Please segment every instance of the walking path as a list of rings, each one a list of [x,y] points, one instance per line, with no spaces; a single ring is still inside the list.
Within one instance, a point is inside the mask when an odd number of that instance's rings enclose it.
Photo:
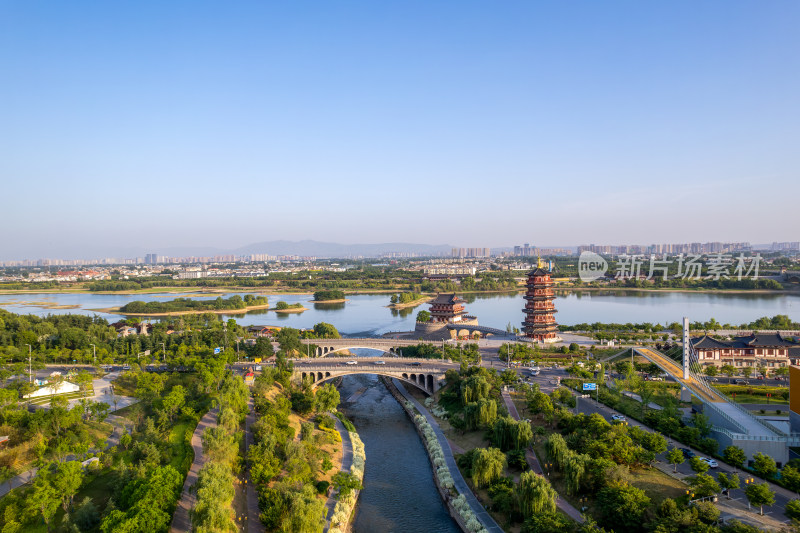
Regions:
[[[191,532],[191,521],[190,512],[196,503],[196,495],[191,489],[196,482],[200,470],[204,462],[202,443],[202,435],[206,428],[216,427],[218,419],[219,409],[214,407],[204,415],[199,422],[192,436],[191,442],[194,454],[194,460],[188,473],[183,486],[181,497],[174,513],[170,531],[174,533]]]
[[[246,497],[247,519],[247,533],[262,533],[266,531],[264,526],[259,517],[260,511],[258,504],[258,496],[256,492],[256,488],[250,475],[250,470],[249,465],[246,461]],[[256,421],[254,407],[254,400],[251,394],[248,401],[248,413],[245,420],[246,429],[245,442],[245,458],[246,458],[250,448],[254,443],[254,439],[251,428]]]
[[[335,416],[331,415],[334,420],[336,429],[339,433],[341,437],[342,447],[342,462],[341,471],[349,473],[352,467],[353,457],[353,449],[349,431],[344,426],[342,422]],[[326,532],[330,529],[330,524],[338,498],[332,494],[326,501],[326,506],[328,510],[326,514],[326,524],[323,531]]]
[[[107,438],[105,449],[118,445],[121,436],[125,431],[128,425],[132,425],[134,423],[126,418],[114,415],[109,415],[106,420],[113,426],[111,435]],[[10,479],[0,484],[0,498],[4,496],[12,490],[30,482],[34,479],[38,469],[34,467],[17,475]],[[68,461],[75,460],[74,456],[70,455],[67,459]]]
[[[559,495],[556,500],[557,507],[574,520],[581,524],[586,521],[578,509],[573,506]],[[540,476],[543,475],[543,470],[531,446],[526,449],[526,458],[533,471]],[[516,420],[520,420],[520,416],[508,390],[503,390],[502,395],[503,399],[511,417]]]
[[[407,391],[401,382],[396,379],[391,379],[397,390],[409,401],[413,404],[420,414],[426,418],[436,435],[443,452],[445,459],[456,489],[460,494],[464,495],[473,512],[484,527],[491,533],[503,533],[503,530],[496,522],[480,503],[464,479],[457,465],[447,440],[444,434],[436,421],[426,408],[411,395]]]

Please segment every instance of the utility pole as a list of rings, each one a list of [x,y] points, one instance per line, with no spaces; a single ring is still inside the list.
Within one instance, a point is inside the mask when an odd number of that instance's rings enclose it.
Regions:
[[[30,344],[26,344],[29,348],[29,383],[33,382],[32,381],[32,367],[31,358],[32,348]]]
[[[163,354],[163,360],[165,363],[166,357],[166,353],[165,342],[161,342],[162,346]],[[238,347],[238,342],[237,345]]]
[[[94,364],[96,367],[96,345],[94,344],[90,344],[93,348],[93,358]]]

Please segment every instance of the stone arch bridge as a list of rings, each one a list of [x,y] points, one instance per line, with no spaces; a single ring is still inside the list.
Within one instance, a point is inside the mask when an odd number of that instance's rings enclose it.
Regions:
[[[340,339],[301,339],[301,343],[305,345],[313,345],[317,346],[316,353],[312,354],[315,357],[323,357],[334,353],[352,349],[365,348],[379,350],[391,355],[395,355],[401,351],[403,347],[414,346],[421,344],[430,344],[441,345],[441,341],[399,339],[383,338],[342,338]]]
[[[360,357],[355,359],[338,359],[327,358],[323,360],[304,360],[300,362],[295,361],[292,377],[300,379],[310,378],[314,387],[321,385],[325,381],[338,377],[357,374],[374,374],[394,378],[413,385],[431,395],[435,394],[445,383],[445,374],[448,369],[459,367],[457,365],[435,360],[423,359],[391,359],[384,361],[379,358],[372,358]],[[355,364],[348,364],[348,361],[355,361]]]

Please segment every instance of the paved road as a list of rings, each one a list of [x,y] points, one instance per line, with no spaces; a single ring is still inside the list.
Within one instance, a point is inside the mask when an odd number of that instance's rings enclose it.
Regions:
[[[483,507],[469,487],[460,472],[446,438],[436,421],[426,408],[411,395],[407,391],[401,382],[394,378],[392,381],[397,390],[409,401],[413,404],[418,411],[427,419],[436,434],[438,440],[444,454],[446,463],[453,479],[454,485],[459,493],[464,495],[471,508],[478,519],[490,533],[505,533],[502,529]]]
[[[197,481],[198,474],[203,465],[204,461],[202,445],[202,434],[206,428],[216,427],[218,418],[219,410],[217,407],[208,411],[200,420],[192,436],[191,442],[194,454],[194,460],[191,466],[184,483],[181,497],[176,508],[173,518],[170,530],[172,533],[187,532],[191,531],[191,525],[190,510],[196,505],[196,496],[192,490],[190,490]]]
[[[757,507],[752,513],[747,511],[747,502],[742,489],[732,491],[733,500],[720,499],[718,505],[723,513],[755,525],[761,524],[765,519],[759,516]],[[764,506],[765,515],[775,522],[773,528],[786,521],[783,511],[787,502],[792,499],[796,499],[798,495],[770,482],[770,487],[776,494],[776,503],[771,506]],[[598,413],[608,421],[611,415],[620,413],[592,399],[578,398],[577,411],[587,414]],[[739,471],[717,459],[719,468],[709,470],[709,474],[716,478],[720,472],[728,474],[737,472],[744,488],[743,480],[748,477],[754,478],[756,483],[760,483],[764,481],[756,476]],[[656,466],[666,473],[672,475],[674,467],[667,462],[666,452],[657,456]],[[682,479],[694,474],[687,461],[677,467],[677,477]],[[688,448],[699,456],[706,456],[703,453],[671,439],[667,438],[669,447]],[[650,432],[655,432],[651,428],[629,418],[628,424]]]
[[[579,511],[567,501],[559,496],[556,501],[557,507],[571,518],[580,524],[584,523],[585,519]],[[533,471],[541,476],[543,473],[541,466],[532,448],[528,447],[526,450],[526,458]],[[520,421],[520,417],[508,391],[502,391],[503,399],[511,417]]]

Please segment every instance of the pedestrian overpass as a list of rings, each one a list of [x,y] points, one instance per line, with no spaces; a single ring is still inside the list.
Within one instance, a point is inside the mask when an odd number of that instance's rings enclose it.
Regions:
[[[788,460],[788,446],[796,446],[800,440],[798,436],[789,435],[752,414],[749,410],[730,400],[710,385],[703,376],[693,369],[699,366],[697,355],[690,341],[688,319],[684,318],[683,347],[682,365],[660,352],[649,347],[634,347],[633,352],[656,365],[681,385],[682,391],[688,391],[703,403],[703,411],[713,425],[712,434],[719,443],[719,452],[729,445],[734,445],[743,449],[749,458],[760,451],[769,455],[777,461],[785,464]]]

